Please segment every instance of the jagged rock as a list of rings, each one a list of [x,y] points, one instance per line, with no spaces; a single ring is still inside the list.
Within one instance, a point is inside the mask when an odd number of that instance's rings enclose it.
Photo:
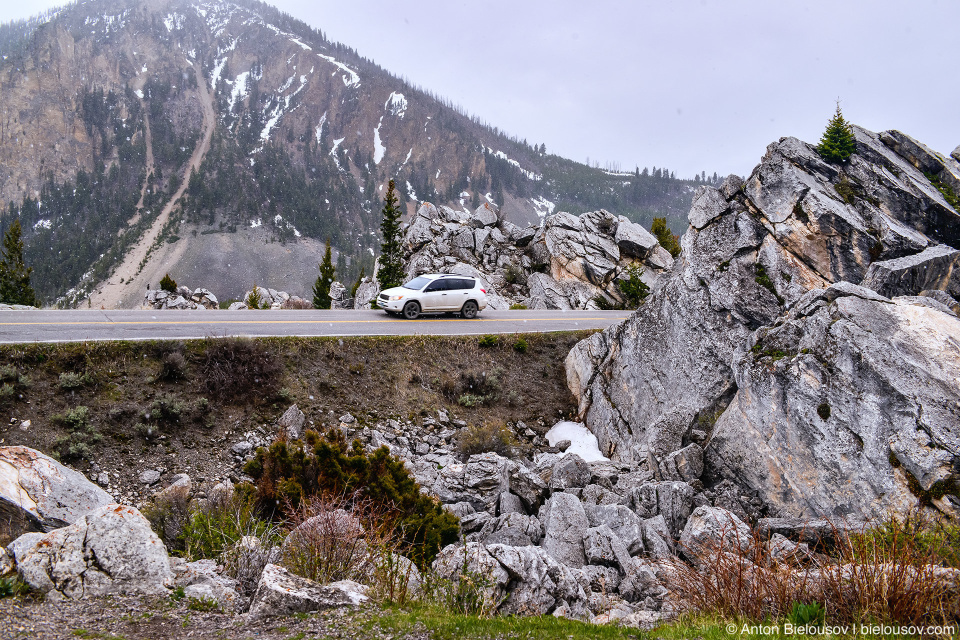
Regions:
[[[50,532],[37,539],[32,547],[17,553],[17,569],[23,580],[32,588],[52,599],[64,597],[73,598],[118,594],[165,595],[173,577],[164,545],[151,529],[149,522],[133,507],[110,504],[88,513],[71,525]]]
[[[951,153],[951,157],[960,162],[960,145],[958,145]]]
[[[379,282],[368,277],[364,277],[357,289],[354,300],[354,309],[371,309],[371,303],[375,301],[380,292]]]
[[[147,469],[140,473],[138,480],[141,484],[148,485],[153,485],[160,481],[161,475],[159,471],[152,469]]]
[[[771,558],[779,562],[789,564],[797,564],[805,561],[811,558],[809,546],[805,543],[796,543],[790,540],[779,533],[773,535],[766,545]]]
[[[522,500],[517,496],[508,492],[504,492],[499,495],[497,510],[498,515],[505,515],[511,513],[526,513]]]
[[[639,602],[648,598],[662,599],[666,594],[667,590],[659,580],[650,566],[644,563],[634,561],[631,569],[623,578],[619,584],[617,590],[622,597],[629,602]]]
[[[71,524],[81,517],[115,501],[111,496],[80,473],[64,466],[38,451],[22,446],[0,447],[0,515],[3,519],[6,532],[12,537],[28,531],[48,531]]]
[[[659,515],[663,516],[666,526],[671,538],[676,537],[683,528],[693,509],[693,500],[694,490],[689,484],[682,482],[655,482],[645,484],[632,492],[631,497],[634,510],[642,519],[651,518]]]
[[[614,239],[622,255],[641,260],[647,258],[654,249],[659,246],[656,237],[640,225],[633,223],[623,216],[619,216]]]
[[[453,544],[442,549],[431,566],[439,578],[449,580],[457,584],[465,571],[472,575],[484,576],[484,581],[477,585],[481,592],[479,596],[484,607],[488,610],[495,609],[498,604],[504,601],[511,576],[501,564],[482,543],[468,542],[464,545]]]
[[[643,521],[643,535],[644,547],[649,557],[656,559],[660,559],[673,557],[671,541],[672,537],[667,527],[665,519],[661,514]]]
[[[955,298],[943,291],[939,290],[924,290],[926,291],[921,291],[919,295],[923,297],[928,297],[942,304],[951,310],[956,315],[960,316],[960,302]]]
[[[513,546],[523,546],[531,544],[539,544],[543,537],[543,528],[537,517],[519,513],[508,513],[486,521],[479,537],[488,545],[497,541],[493,539],[493,535],[509,529],[512,531],[500,535],[514,537],[520,535],[525,541],[523,545],[518,544]]]
[[[644,428],[681,403],[701,414],[711,410],[733,388],[732,355],[755,327],[772,324],[782,310],[780,301],[790,305],[807,291],[844,279],[859,283],[871,261],[919,252],[935,242],[950,244],[960,233],[960,217],[915,167],[882,143],[877,135],[855,128],[858,148],[842,179],[834,166],[824,163],[811,146],[789,137],[773,144],[742,190],[732,191],[727,210],[701,230],[691,227],[682,239],[682,264],[630,320],[591,337],[568,355],[568,382],[578,399],[588,427],[598,435],[603,453],[625,460],[634,459],[638,436],[644,436]]]
[[[583,506],[577,498],[569,493],[560,492],[553,495],[545,506],[546,515],[541,515],[539,519],[543,524],[545,533],[542,548],[559,563],[578,569],[586,564],[583,546],[583,537],[589,525]]]
[[[517,547],[495,544],[487,547],[490,556],[497,561],[513,584],[505,601],[499,606],[498,613],[506,614],[542,615],[553,612],[562,604],[566,604],[571,610],[569,617],[586,617],[586,594],[571,570],[557,561],[541,547]]]
[[[489,227],[495,225],[498,220],[498,210],[496,206],[490,203],[483,203],[476,209],[470,218],[470,222],[475,226],[482,227]]]
[[[960,295],[960,251],[945,245],[930,246],[918,254],[872,263],[860,285],[887,297],[918,295],[921,291],[938,289],[946,291],[951,296]]]
[[[288,440],[297,440],[302,437],[306,419],[305,415],[295,403],[289,407],[281,416],[277,424]]]
[[[535,512],[541,504],[547,492],[547,486],[542,478],[518,462],[508,461],[508,479],[510,491],[521,499],[527,512]]]
[[[676,480],[683,481],[688,483],[700,478],[703,472],[703,449],[698,445],[694,443],[667,455],[660,463],[658,470],[662,480]]]
[[[753,540],[751,529],[734,514],[724,509],[707,506],[700,506],[691,513],[680,537],[681,548],[687,557],[695,558],[701,553],[712,553],[721,551],[739,553],[746,553],[750,550]]]
[[[840,518],[820,519],[790,518],[761,518],[757,524],[757,532],[759,536],[772,538],[779,536],[816,548],[832,547],[850,533],[862,533],[868,526],[867,522]]]
[[[615,592],[620,584],[621,578],[619,571],[613,567],[594,565],[587,565],[581,570],[585,578],[589,583],[591,591],[608,594]]]
[[[599,505],[595,506],[589,505],[584,508],[590,527],[606,526],[625,544],[630,555],[638,555],[644,551],[644,543],[643,522],[640,517],[624,505]]]
[[[584,534],[583,543],[584,551],[587,563],[617,567],[625,574],[633,567],[631,557],[624,542],[606,525],[587,529]]]
[[[855,518],[882,517],[891,511],[906,512],[915,501],[907,473],[926,491],[956,481],[960,464],[960,344],[960,318],[931,308],[889,301],[870,291],[849,284],[810,294],[776,327],[760,329],[734,362],[739,391],[718,421],[706,453],[707,464],[720,476],[758,494],[775,515],[813,517],[843,513]]]
[[[247,303],[242,302],[233,302],[228,306],[228,310],[233,311],[240,310],[244,310],[248,309]]]
[[[694,194],[692,206],[688,214],[688,220],[693,227],[699,230],[704,228],[712,221],[724,213],[729,207],[723,194],[715,188],[705,185],[697,188]]]
[[[550,488],[555,491],[561,491],[571,488],[582,488],[588,484],[592,476],[592,469],[579,455],[571,453],[562,457],[553,467],[551,474]]]
[[[298,613],[305,613],[343,607],[356,607],[368,600],[367,587],[352,581],[346,580],[323,585],[291,573],[276,564],[267,564],[262,574],[249,611],[249,618],[254,619],[276,616],[288,616]]]

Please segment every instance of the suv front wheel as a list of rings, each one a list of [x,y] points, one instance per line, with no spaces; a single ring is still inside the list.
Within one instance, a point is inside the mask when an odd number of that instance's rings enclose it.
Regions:
[[[463,306],[461,310],[461,316],[466,319],[474,319],[477,315],[478,311],[478,307],[475,301],[467,301]]]
[[[405,319],[412,320],[417,319],[421,312],[420,305],[416,302],[411,301],[406,304],[403,308],[403,315]]]

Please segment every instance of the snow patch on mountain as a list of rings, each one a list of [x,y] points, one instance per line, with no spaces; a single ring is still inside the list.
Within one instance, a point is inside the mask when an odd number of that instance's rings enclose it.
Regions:
[[[386,112],[401,119],[404,117],[408,104],[407,100],[403,94],[396,92],[392,92],[385,103],[384,108]]]
[[[378,165],[381,162],[385,155],[386,149],[381,140],[380,133],[380,129],[382,125],[383,117],[381,117],[377,127],[374,130],[374,163]]]
[[[323,128],[326,122],[327,116],[326,110],[321,117],[318,125],[316,129],[316,141],[319,146],[322,136]]]
[[[542,176],[531,171],[523,169],[519,162],[511,158],[504,152],[487,147],[488,154],[489,153],[508,162],[507,163],[515,167],[524,175],[529,179],[535,181],[542,181]]]
[[[164,24],[169,32],[182,29],[185,21],[185,16],[176,12],[173,12],[164,18]]]
[[[245,96],[247,92],[248,79],[250,76],[250,72],[243,72],[237,76],[233,83],[231,94],[229,101],[229,110],[232,112],[237,101]]]
[[[49,219],[39,219],[33,226],[33,230],[46,229],[52,229],[52,221]]]
[[[541,195],[535,198],[530,199],[536,210],[538,216],[542,219],[547,215],[549,215],[553,213],[556,206],[555,203],[551,202]]]

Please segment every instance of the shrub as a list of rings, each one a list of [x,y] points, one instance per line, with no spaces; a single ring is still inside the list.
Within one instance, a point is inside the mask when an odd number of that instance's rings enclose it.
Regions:
[[[826,420],[830,418],[831,414],[831,406],[827,403],[821,403],[817,408],[817,412],[819,416],[822,420]]]
[[[650,292],[649,286],[642,281],[642,275],[644,270],[637,264],[631,264],[623,273],[627,276],[619,281],[617,286],[624,298],[625,306],[634,309],[641,305]]]
[[[311,430],[305,434],[306,444],[289,444],[280,440],[267,448],[258,449],[254,459],[245,466],[245,471],[256,480],[256,503],[269,512],[283,502],[296,509],[305,498],[328,495],[350,496],[355,500],[362,499],[394,519],[396,533],[402,551],[423,567],[433,560],[440,548],[456,540],[458,527],[456,518],[444,510],[434,498],[422,494],[418,485],[399,459],[391,455],[385,446],[368,455],[358,440],[349,446],[340,430],[332,430],[323,437]]]
[[[187,361],[183,354],[179,352],[172,352],[164,355],[161,362],[161,368],[157,377],[161,380],[172,381],[178,381],[186,377],[187,367]]]
[[[497,346],[499,342],[498,336],[494,335],[485,335],[480,337],[478,341],[478,345],[482,348],[489,348]]]
[[[89,423],[89,409],[85,406],[80,406],[52,417],[54,423],[67,429],[68,433],[57,438],[54,443],[54,447],[63,460],[90,458],[96,445],[102,440],[102,436],[95,426]]]
[[[513,348],[516,352],[521,354],[525,353],[528,349],[528,344],[524,337],[521,336],[516,339],[513,344]]]
[[[526,310],[528,307],[524,304],[519,303],[515,303],[510,305],[510,310]]]
[[[221,607],[215,599],[204,596],[200,598],[189,597],[187,607],[190,610],[204,612],[209,612],[220,611]]]
[[[151,419],[156,421],[170,424],[179,423],[182,416],[186,408],[184,403],[171,396],[165,396],[154,400],[147,413],[144,417],[149,420]]]
[[[19,596],[27,593],[29,590],[28,586],[20,579],[18,575],[14,575],[0,578],[0,598],[13,597]]]
[[[258,517],[252,491],[241,488],[230,497],[221,501],[213,500],[191,509],[189,518],[185,524],[182,532],[184,556],[191,560],[207,558],[220,559],[246,538],[256,537],[263,544],[275,545],[278,541],[278,529],[267,520]]]
[[[144,506],[142,513],[150,523],[153,530],[163,542],[169,553],[181,553],[185,550],[184,541],[184,533],[191,516],[190,509],[191,505],[189,488],[185,486],[172,487],[154,497],[151,502]]]
[[[261,342],[244,338],[225,338],[208,340],[201,365],[201,387],[204,392],[217,399],[224,400],[246,397],[255,392],[261,396],[271,396],[280,386],[283,367],[281,360]]]
[[[457,403],[461,406],[468,408],[470,408],[484,404],[487,400],[485,396],[466,393],[461,395],[457,399]]]
[[[918,529],[891,518],[880,527],[859,532],[836,528],[832,558],[800,559],[797,567],[771,557],[765,540],[755,534],[751,540],[739,540],[733,545],[719,542],[686,552],[693,557],[693,565],[674,559],[670,587],[686,608],[722,616],[760,620],[819,615],[821,605],[830,623],[889,623],[907,625],[955,624],[960,621],[960,597],[952,571],[939,566],[943,557],[952,554],[949,537],[918,535]],[[929,525],[923,525],[919,531],[929,530]]]
[[[94,384],[94,379],[87,373],[79,374],[72,372],[64,372],[59,375],[58,386],[63,390],[75,390],[86,386],[90,386]]]
[[[177,284],[175,280],[167,273],[161,280],[159,284],[161,290],[169,292],[175,294],[177,293]]]
[[[507,457],[512,457],[518,444],[513,433],[504,423],[491,422],[478,426],[469,426],[459,431],[456,441],[459,452],[464,456],[488,452],[494,452]]]
[[[249,309],[258,310],[265,310],[270,308],[270,305],[266,302],[261,294],[259,287],[255,283],[252,289],[244,301]]]
[[[660,218],[654,218],[652,224],[651,231],[658,240],[659,244],[665,249],[674,257],[679,256],[681,249],[678,237],[672,233],[666,223],[666,219],[662,217]]]
[[[527,281],[525,272],[520,267],[513,265],[507,265],[504,271],[504,279],[506,283],[511,284],[525,285]]]

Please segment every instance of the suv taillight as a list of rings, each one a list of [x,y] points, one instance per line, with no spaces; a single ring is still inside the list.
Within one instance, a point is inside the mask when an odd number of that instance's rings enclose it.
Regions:
[[[486,290],[481,288],[481,292],[485,294],[486,294]]]

